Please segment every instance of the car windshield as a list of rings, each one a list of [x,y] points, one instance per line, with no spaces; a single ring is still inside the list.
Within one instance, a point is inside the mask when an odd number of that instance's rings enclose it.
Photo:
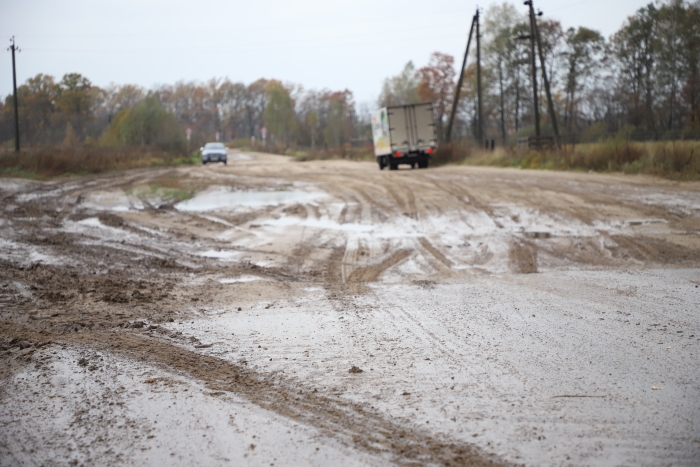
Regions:
[[[224,149],[225,147],[223,143],[208,143],[205,145],[205,149]]]

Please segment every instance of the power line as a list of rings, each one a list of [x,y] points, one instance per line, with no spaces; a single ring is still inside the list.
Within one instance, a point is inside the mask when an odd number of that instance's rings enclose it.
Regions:
[[[316,48],[323,48],[362,45],[375,44],[375,40],[367,41],[336,43],[320,42],[319,38],[312,43],[305,43],[273,42],[246,47],[232,48],[207,48],[207,52],[223,52],[254,51],[267,49],[272,47],[286,49],[305,48],[309,47]],[[202,51],[201,47],[194,48],[143,49],[145,48],[127,49],[65,49],[43,48],[25,47],[24,51],[45,52],[92,53],[108,54],[113,53],[174,53]],[[396,39],[383,41],[383,44],[394,43],[419,42],[425,42],[425,38],[421,37],[405,38],[401,37]],[[431,37],[441,38],[462,36],[463,33],[448,33],[450,34],[431,35]]]
[[[582,0],[571,3],[567,5],[561,5],[555,8],[553,8],[548,11],[558,11],[570,8],[571,7],[586,3],[589,4],[591,3],[591,0]]]
[[[114,33],[108,34],[21,34],[20,36],[24,38],[85,38],[108,37],[148,37],[155,36],[204,35],[209,36],[222,34],[222,31],[202,30],[192,30],[188,29],[179,31]],[[258,34],[272,30],[276,32],[283,30],[308,30],[310,27],[337,28],[336,26],[357,24],[366,25],[367,19],[363,18],[359,20],[331,22],[318,22],[300,23],[290,26],[266,26],[260,27],[256,25],[253,29]],[[377,21],[392,21],[401,20],[414,17],[423,19],[429,16],[448,16],[453,17],[458,13],[466,13],[465,9],[456,9],[456,10],[428,13],[419,13],[381,17],[373,17],[372,20]],[[244,28],[239,28],[229,33],[235,34],[240,32]],[[427,30],[432,26],[426,25]],[[391,32],[395,35],[395,30]]]

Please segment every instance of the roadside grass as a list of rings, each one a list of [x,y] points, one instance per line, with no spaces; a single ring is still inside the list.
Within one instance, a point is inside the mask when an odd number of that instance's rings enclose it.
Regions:
[[[631,174],[649,174],[677,180],[700,180],[700,141],[677,141],[631,142],[609,140],[604,142],[580,144],[575,146],[567,145],[560,150],[540,151],[526,149],[498,147],[493,152],[462,145],[446,145],[438,150],[436,155],[442,158],[435,164],[460,162],[464,164],[532,169],[569,170],[604,172],[621,172]]]
[[[142,146],[136,147],[108,147],[88,145],[79,145],[70,147],[62,146],[42,147],[25,149],[19,152],[7,151],[0,153],[0,174],[9,177],[17,177],[37,179],[49,179],[59,177],[81,176],[119,170],[165,166],[173,166],[200,163],[199,159],[195,152],[189,155],[180,153],[171,153],[158,148]]]
[[[134,196],[142,200],[144,203],[152,205],[167,204],[173,204],[191,198],[197,191],[203,187],[202,183],[193,180],[187,177],[182,177],[172,174],[158,177],[149,180],[147,184],[140,184],[127,187],[123,190],[127,195]]]
[[[292,156],[297,161],[301,162],[319,160],[325,160],[340,159],[360,161],[374,161],[373,147],[371,146],[353,147],[345,147],[330,149],[315,150],[287,151],[286,154]]]
[[[38,177],[36,172],[35,172],[17,167],[3,167],[0,171],[1,176],[16,178],[36,179]]]
[[[290,156],[296,161],[301,162],[319,160],[330,160],[339,159],[363,161],[374,161],[374,153],[373,146],[368,143],[361,146],[354,146],[347,144],[337,148],[327,148],[313,149],[293,146],[273,145],[263,145],[257,142],[253,142],[247,139],[235,139],[226,144],[228,147],[238,149],[242,151],[259,152]]]

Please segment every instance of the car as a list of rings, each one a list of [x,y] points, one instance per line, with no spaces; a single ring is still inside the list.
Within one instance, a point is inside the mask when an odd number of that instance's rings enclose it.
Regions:
[[[226,146],[222,143],[216,142],[212,142],[206,144],[200,149],[202,157],[202,163],[206,164],[209,162],[222,162],[227,165],[227,150]]]

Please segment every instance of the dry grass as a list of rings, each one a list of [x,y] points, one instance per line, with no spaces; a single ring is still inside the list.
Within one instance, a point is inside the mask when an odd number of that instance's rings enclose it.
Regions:
[[[453,146],[448,158],[453,161],[460,160],[467,164],[505,166],[535,169],[578,170],[590,170],[598,172],[616,172],[648,174],[683,180],[694,180],[700,178],[700,141],[623,142],[611,140],[604,142],[567,146],[558,151],[540,151],[512,148],[498,148],[493,152],[461,146]]]
[[[313,151],[309,150],[290,151],[286,151],[285,154],[290,155],[297,161],[325,160],[336,159],[371,161],[375,159],[373,148],[371,145],[360,147],[345,147],[330,149],[317,150]]]
[[[81,175],[100,173],[116,170],[172,165],[188,164],[194,162],[192,157],[164,151],[160,149],[151,147],[106,147],[82,145],[71,147],[50,147],[26,149],[18,153],[12,152],[6,152],[0,153],[0,175],[44,179],[60,176]]]

